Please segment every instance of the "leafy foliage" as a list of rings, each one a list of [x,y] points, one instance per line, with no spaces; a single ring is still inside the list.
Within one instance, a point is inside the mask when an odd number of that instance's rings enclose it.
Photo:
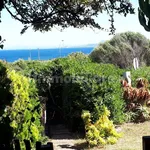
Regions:
[[[132,68],[133,60],[136,56],[138,58],[140,65],[146,64],[144,65],[150,65],[149,59],[150,53],[149,44],[149,40],[145,37],[139,33],[130,32],[126,32],[124,33],[116,34],[111,40],[104,42],[106,43],[99,44],[99,45],[90,55],[90,57],[94,62],[111,63],[120,67],[121,68]]]
[[[31,140],[34,143],[39,140],[41,140],[41,136],[42,128],[40,120],[41,116],[40,107],[37,95],[37,89],[36,89],[34,80],[29,79],[23,76],[18,74],[14,71],[12,71],[8,73],[9,78],[12,80],[11,88],[11,92],[14,96],[12,106],[7,109],[6,113],[9,117],[11,121],[11,123],[10,124],[13,129],[13,137],[23,141],[25,139]]]
[[[28,77],[35,79],[38,90],[39,88],[39,93],[38,93],[39,95],[46,94],[47,91],[48,93],[50,86],[51,88],[52,75],[53,71],[56,72],[53,70],[57,70],[57,68],[52,61],[28,61],[20,60],[18,61],[17,61],[11,64],[11,67],[17,71],[18,71],[22,74]]]
[[[0,146],[1,148],[4,143],[9,149],[9,144],[13,144],[11,143],[12,141],[13,136],[12,133],[12,129],[9,124],[10,122],[10,120],[8,116],[2,117],[2,116],[6,111],[8,106],[11,107],[13,99],[13,96],[11,92],[10,91],[10,87],[11,89],[10,85],[11,81],[7,76],[7,70],[5,65],[1,62],[0,63],[0,96],[1,94],[0,103],[0,134],[1,132],[0,137]]]
[[[145,67],[140,67],[140,68],[136,70],[132,69],[131,72],[132,77],[131,75],[132,81],[132,86],[136,86],[137,82],[136,84],[136,79],[141,78],[148,80],[148,83],[149,83],[150,83],[150,67],[148,66],[143,66]],[[148,89],[149,87],[150,89],[150,85],[148,84]]]
[[[95,146],[109,144],[114,144],[116,143],[118,138],[121,137],[121,134],[117,133],[114,126],[112,121],[110,121],[108,117],[109,117],[110,113],[107,108],[108,107],[101,106],[101,113],[99,116],[98,120],[93,124],[91,122],[91,115],[89,111],[83,111],[82,114],[82,119],[84,120],[86,133],[86,139],[90,147]]]
[[[118,79],[118,78],[121,74],[121,71],[117,68],[111,65],[99,64],[92,63],[89,58],[85,59],[85,58],[81,59],[81,57],[74,59],[70,55],[69,58],[65,59],[61,59],[57,60],[57,64],[59,60],[59,62],[62,66],[64,74],[64,78],[68,78],[71,79],[71,83],[65,83],[65,86],[63,86],[63,89],[65,93],[63,98],[65,101],[65,106],[64,110],[66,110],[66,115],[70,116],[74,116],[76,117],[80,116],[82,109],[86,109],[90,111],[93,115],[94,116],[100,116],[95,111],[94,107],[104,104],[108,107],[111,112],[111,117],[114,121],[114,122],[118,123],[122,122],[124,117],[123,112],[124,103],[122,100],[120,87],[120,83]],[[98,118],[94,117],[93,116],[93,120]]]
[[[150,119],[150,113],[148,108],[144,106],[138,105],[140,106],[135,107],[134,111],[132,108],[132,110],[128,110],[126,113],[126,122],[135,122],[136,123],[143,122]]]
[[[22,71],[27,75],[31,75],[35,79],[41,96],[49,96],[53,101],[51,105],[52,106],[60,110],[67,122],[68,121],[76,128],[82,128],[83,124],[81,118],[81,113],[83,108],[90,111],[92,115],[92,121],[97,120],[99,116],[99,112],[95,108],[100,105],[105,104],[111,112],[110,118],[114,120],[115,123],[120,123],[124,121],[124,103],[122,99],[122,92],[120,88],[120,83],[119,79],[122,74],[122,70],[112,65],[106,64],[98,64],[94,63],[85,55],[81,53],[73,53],[67,57],[53,60],[54,61],[41,62],[41,64],[38,62],[26,62],[28,67]],[[17,69],[17,62],[12,66]],[[74,123],[78,121],[78,126]],[[38,70],[35,68],[43,68],[44,68]],[[31,69],[32,71],[33,74],[31,74]]]
[[[124,87],[124,91],[123,96],[124,94],[124,99],[126,102],[126,115],[127,121],[142,122],[143,122],[150,119],[149,102],[150,104],[149,80],[149,67],[144,67],[134,71],[136,70],[132,70],[131,72],[132,76],[132,87]]]
[[[149,113],[145,107],[136,107],[136,111],[131,111],[126,109],[128,105],[123,97],[123,89],[121,88],[120,81],[122,75],[125,70],[117,68],[113,65],[109,64],[96,63],[92,62],[88,56],[81,53],[73,53],[65,58],[61,58],[48,61],[25,61],[21,60],[10,65],[21,73],[27,76],[34,78],[37,86],[39,90],[38,94],[41,96],[48,97],[47,107],[52,110],[58,111],[63,119],[70,125],[73,131],[83,131],[84,127],[84,123],[81,117],[82,110],[89,110],[91,117],[91,124],[95,124],[99,118],[99,117],[102,112],[101,106],[106,106],[110,112],[110,119],[115,123],[120,123],[124,122],[127,116],[129,120],[138,122],[138,121],[149,118]],[[149,67],[142,67],[136,70],[131,70],[132,80],[132,85],[135,86],[137,78],[142,77],[147,78],[150,82],[149,73]],[[134,39],[139,35],[135,35]],[[138,41],[140,45],[140,39],[136,41]],[[122,39],[126,39],[127,34],[126,36]]]
[[[13,70],[12,71],[8,70],[6,72],[6,68],[1,62],[0,75],[0,82],[1,88],[0,86],[1,99],[0,104],[1,102],[0,113],[0,129],[2,137],[0,136],[1,141],[2,143],[6,143],[6,145],[9,145],[15,138],[19,139],[22,143],[24,139],[27,139],[31,141],[31,144],[35,143],[35,142],[40,140],[42,141],[44,137],[42,137],[43,128],[40,121],[41,117],[41,111],[40,102],[38,99],[37,90],[36,86],[35,81],[17,73]]]
[[[107,11],[107,12],[110,17],[111,27],[109,32],[114,33],[115,29],[114,24],[114,13],[123,14],[125,16],[130,13],[131,14],[135,13],[131,3],[129,1],[125,0],[119,1],[120,0],[111,1],[113,0],[106,1],[96,0],[98,1],[92,0],[89,1],[85,0],[70,0],[72,1],[65,0],[61,1],[57,0],[52,1],[52,0],[37,1],[33,0],[23,1],[24,0],[18,1],[10,0],[8,1],[2,0],[0,4],[0,11],[5,6],[6,9],[10,14],[13,18],[21,22],[25,25],[24,28],[21,33],[24,33],[30,25],[35,29],[33,30],[47,31],[54,27],[55,26],[59,26],[63,28],[70,26],[81,28],[81,27],[88,26],[97,27],[95,28],[103,29],[94,19],[95,16],[98,16],[98,14],[104,12],[102,11]]]

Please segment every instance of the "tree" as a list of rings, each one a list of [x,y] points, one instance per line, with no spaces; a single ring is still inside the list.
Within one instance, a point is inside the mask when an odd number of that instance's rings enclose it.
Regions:
[[[137,57],[140,63],[140,65],[143,65],[143,63],[147,65],[150,65],[150,61],[149,59],[150,55],[149,40],[145,37],[139,33],[129,32],[124,32],[126,33],[116,34],[111,40],[104,42],[106,43],[99,44],[99,45],[90,55],[91,59],[96,62],[109,63],[110,63],[114,64],[122,68],[132,67],[133,61],[134,58]]]
[[[138,15],[140,24],[144,27],[145,30],[150,32],[150,1],[148,0],[139,0],[139,4]]]
[[[125,17],[128,13],[133,14],[134,12],[134,8],[133,8],[131,3],[127,0],[41,0],[43,1],[37,0],[1,0],[0,3],[0,9],[1,11],[3,7],[4,8],[9,12],[11,16],[25,25],[24,28],[21,33],[24,33],[29,26],[32,26],[35,31],[39,30],[42,31],[47,31],[51,29],[51,28],[55,26],[59,26],[63,28],[65,28],[69,26],[80,28],[84,26],[89,26],[100,29],[104,29],[97,23],[96,22],[93,17],[98,16],[99,13],[104,13],[102,12],[107,11],[108,15],[110,16],[110,20],[109,20],[111,23],[110,27],[110,31],[113,35],[115,31],[114,22],[114,13],[124,14]]]

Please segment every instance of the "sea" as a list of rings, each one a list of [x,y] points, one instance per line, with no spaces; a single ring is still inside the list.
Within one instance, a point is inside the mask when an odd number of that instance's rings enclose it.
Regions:
[[[20,59],[27,60],[48,60],[56,58],[65,57],[72,53],[79,52],[85,53],[86,54],[90,54],[94,48],[94,46],[90,46],[92,47],[75,47],[67,48],[69,47],[65,48],[57,48],[41,49],[25,49],[9,50],[0,50],[0,59],[8,62],[14,62]]]

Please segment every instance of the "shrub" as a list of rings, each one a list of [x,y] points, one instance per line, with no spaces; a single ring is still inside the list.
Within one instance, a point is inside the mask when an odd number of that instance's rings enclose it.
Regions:
[[[7,73],[12,82],[11,85],[11,92],[14,96],[13,102],[11,107],[7,110],[8,115],[9,115],[11,122],[10,124],[13,129],[13,137],[15,137],[21,140],[22,141],[25,139],[31,140],[32,144],[33,143],[42,139],[41,135],[43,130],[43,128],[40,121],[41,115],[40,103],[38,99],[37,91],[36,86],[34,80],[28,78],[18,74],[14,71],[12,71]]]
[[[137,70],[132,70],[132,85],[133,87],[124,87],[123,90],[124,90],[123,93],[124,99],[126,103],[126,117],[128,122],[132,121],[137,122],[143,122],[150,119],[150,113],[148,107],[149,107],[150,99],[149,84],[147,78],[146,80],[146,76],[149,80],[149,75],[148,77],[149,71],[149,67],[143,67],[145,68],[140,68]],[[134,87],[135,85],[137,87]]]
[[[46,96],[50,99],[47,103],[56,109],[60,111],[63,116],[69,124],[72,124],[75,128],[79,129],[79,128],[83,129],[83,123],[81,117],[81,113],[83,109],[89,110],[92,115],[92,121],[98,120],[99,116],[99,112],[95,109],[97,106],[106,105],[111,112],[110,117],[115,123],[122,123],[124,120],[124,102],[122,98],[122,92],[120,86],[120,77],[124,71],[110,64],[100,64],[94,63],[85,55],[81,53],[72,54],[65,58],[61,58],[46,62],[41,64],[44,68],[40,67],[40,63],[37,67],[37,63],[30,61],[29,65],[26,70],[26,72],[29,72],[29,76],[35,78],[37,86],[39,90],[39,94],[42,96]],[[55,82],[51,82],[53,79],[53,77],[61,77],[62,81]],[[32,68],[32,72],[29,70]]]
[[[102,63],[110,63],[118,66],[121,68],[133,68],[133,60],[136,56],[138,59],[141,67],[142,64],[150,65],[149,57],[150,55],[149,40],[145,37],[139,33],[130,32],[126,32],[124,33],[116,34],[112,39],[103,43],[99,44],[99,46],[95,48],[95,50],[90,54],[90,58],[95,62]]]
[[[99,116],[98,112],[94,110],[97,104],[98,106],[103,104],[107,106],[111,113],[111,119],[116,123],[122,123],[124,120],[124,102],[122,98],[122,91],[120,87],[120,83],[119,79],[121,74],[122,74],[122,70],[112,65],[108,64],[100,64],[92,63],[90,59],[89,58],[77,60],[79,59],[75,59],[65,58],[63,59],[57,59],[57,64],[61,65],[63,70],[63,78],[67,77],[71,79],[71,83],[64,83],[63,89],[62,98],[64,104],[63,109],[65,114],[67,118],[68,121],[69,117],[71,120],[74,116],[75,117],[79,118],[83,109],[85,109],[89,110],[93,117],[92,120],[99,119],[95,116]]]
[[[2,104],[0,112],[1,112],[0,123],[1,128],[2,132],[3,130],[5,131],[0,133],[6,133],[7,141],[12,144],[12,140],[18,138],[21,142],[21,147],[24,139],[30,140],[32,145],[35,144],[36,141],[43,140],[42,136],[43,128],[41,124],[40,117],[41,119],[41,110],[40,103],[38,99],[37,91],[35,83],[35,81],[17,73],[14,71],[7,71],[7,73],[5,68],[3,68],[1,74],[1,79],[3,78],[1,81],[1,85],[3,85],[6,92],[2,94],[5,96],[3,97],[9,98],[8,101],[11,97],[11,101],[8,102],[10,103],[6,103],[7,101],[3,104]],[[4,73],[5,77],[5,79],[3,76]],[[7,86],[7,82],[9,83]]]
[[[133,122],[137,123],[146,121],[150,119],[150,113],[148,108],[144,106],[139,106],[137,107],[133,110],[128,110],[126,113],[126,122]]]
[[[106,107],[101,106],[101,114],[94,124],[92,124],[91,119],[91,115],[89,111],[83,111],[82,114],[82,118],[85,124],[86,137],[87,143],[88,141],[89,146],[95,146],[109,144],[114,144],[116,143],[118,138],[121,137],[121,134],[117,133],[114,126],[112,121],[110,121],[108,117],[109,117],[110,113]]]
[[[10,120],[9,116],[7,116],[3,117],[3,116],[5,113],[8,106],[11,107],[13,99],[13,95],[10,91],[11,86],[10,88],[11,80],[8,78],[7,73],[7,69],[5,65],[1,62],[0,63],[0,96],[1,94],[0,101],[0,134],[1,132],[0,137],[0,146],[1,148],[2,144],[5,144],[6,145],[9,150],[9,147],[10,149],[9,144],[11,145],[12,144],[12,140],[13,136],[12,133],[12,129],[10,125],[9,126]]]
[[[149,83],[150,81],[150,67],[146,66],[148,67],[144,66],[146,67],[140,67],[140,68],[136,70],[132,69],[131,72],[132,86],[136,86],[136,80],[139,78],[144,78],[148,80]],[[150,87],[148,84],[148,89]]]

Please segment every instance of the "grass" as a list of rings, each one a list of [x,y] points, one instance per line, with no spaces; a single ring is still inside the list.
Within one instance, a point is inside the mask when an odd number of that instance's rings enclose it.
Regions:
[[[117,143],[113,145],[108,145],[102,148],[98,147],[100,148],[84,148],[87,147],[85,143],[85,140],[79,141],[81,142],[76,144],[79,145],[77,146],[82,145],[84,146],[83,150],[88,150],[86,149],[95,150],[99,150],[97,149],[102,150],[142,150],[142,136],[144,136],[149,135],[150,137],[150,121],[147,121],[143,123],[134,124],[136,123],[126,123],[120,126],[121,130],[122,134],[123,132],[123,137],[119,139]]]

